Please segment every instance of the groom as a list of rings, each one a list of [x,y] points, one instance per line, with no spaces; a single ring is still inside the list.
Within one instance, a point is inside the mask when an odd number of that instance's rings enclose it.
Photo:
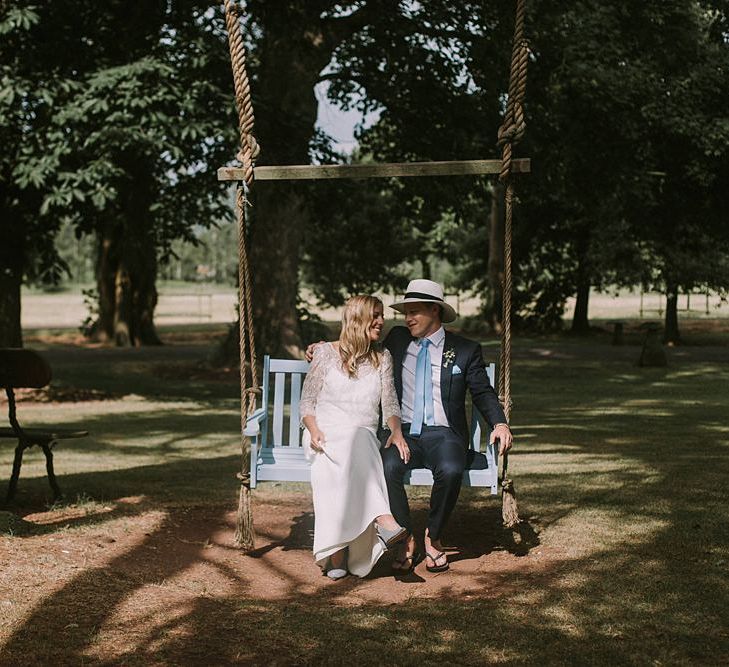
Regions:
[[[410,571],[418,559],[404,483],[405,472],[414,468],[430,468],[434,479],[424,544],[427,571],[444,572],[449,566],[441,542],[441,536],[459,495],[463,473],[467,466],[468,432],[465,407],[466,389],[470,391],[473,403],[492,427],[491,442],[498,441],[501,456],[512,446],[512,435],[497,397],[487,375],[479,344],[445,330],[442,325],[456,320],[455,310],[444,301],[442,287],[433,281],[420,279],[409,283],[404,299],[390,307],[404,314],[406,327],[395,326],[383,343],[392,354],[396,391],[402,407],[403,434],[408,448],[392,446],[389,440],[381,450],[392,515],[410,533],[392,566],[397,570]]]

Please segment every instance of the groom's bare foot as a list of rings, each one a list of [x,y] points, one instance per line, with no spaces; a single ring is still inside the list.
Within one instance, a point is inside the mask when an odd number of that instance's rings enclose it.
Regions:
[[[427,530],[425,532],[424,541],[426,564],[426,569],[431,572],[441,572],[449,569],[447,557],[443,550],[442,544],[439,539],[431,540]]]
[[[392,569],[396,571],[409,572],[415,565],[414,561],[417,551],[417,544],[413,535],[409,534],[407,538],[401,542],[398,548],[398,552],[396,558],[392,564]]]

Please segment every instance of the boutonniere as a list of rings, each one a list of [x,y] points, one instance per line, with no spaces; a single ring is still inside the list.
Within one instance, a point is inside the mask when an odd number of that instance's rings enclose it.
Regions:
[[[450,348],[444,352],[443,357],[443,368],[448,368],[452,364],[453,364],[456,356],[456,352],[454,348]]]

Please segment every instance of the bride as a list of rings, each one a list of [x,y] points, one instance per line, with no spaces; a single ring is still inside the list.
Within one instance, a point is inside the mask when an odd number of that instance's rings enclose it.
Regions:
[[[303,447],[312,464],[311,477],[315,515],[314,550],[315,561],[333,579],[340,579],[349,572],[361,577],[367,575],[387,548],[406,537],[406,529],[397,524],[390,511],[378,440],[376,436],[380,412],[391,433],[386,446],[395,445],[406,464],[411,453],[401,431],[400,412],[393,379],[391,354],[387,350],[381,351],[376,347],[384,322],[382,302],[374,296],[352,296],[344,306],[340,340],[318,345],[303,386],[300,409],[304,428]]]

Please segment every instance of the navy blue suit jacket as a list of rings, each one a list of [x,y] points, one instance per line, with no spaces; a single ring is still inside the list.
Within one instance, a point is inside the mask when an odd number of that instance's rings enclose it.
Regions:
[[[486,372],[481,347],[478,343],[452,333],[446,330],[443,351],[455,350],[454,362],[441,367],[441,394],[443,406],[451,429],[467,444],[469,434],[465,407],[466,389],[470,390],[473,403],[491,426],[500,423],[506,423],[506,418]],[[396,326],[391,329],[383,344],[392,354],[395,385],[398,398],[402,402],[402,363],[408,346],[413,339],[408,329],[403,326]],[[454,375],[452,371],[455,364],[463,371]]]

